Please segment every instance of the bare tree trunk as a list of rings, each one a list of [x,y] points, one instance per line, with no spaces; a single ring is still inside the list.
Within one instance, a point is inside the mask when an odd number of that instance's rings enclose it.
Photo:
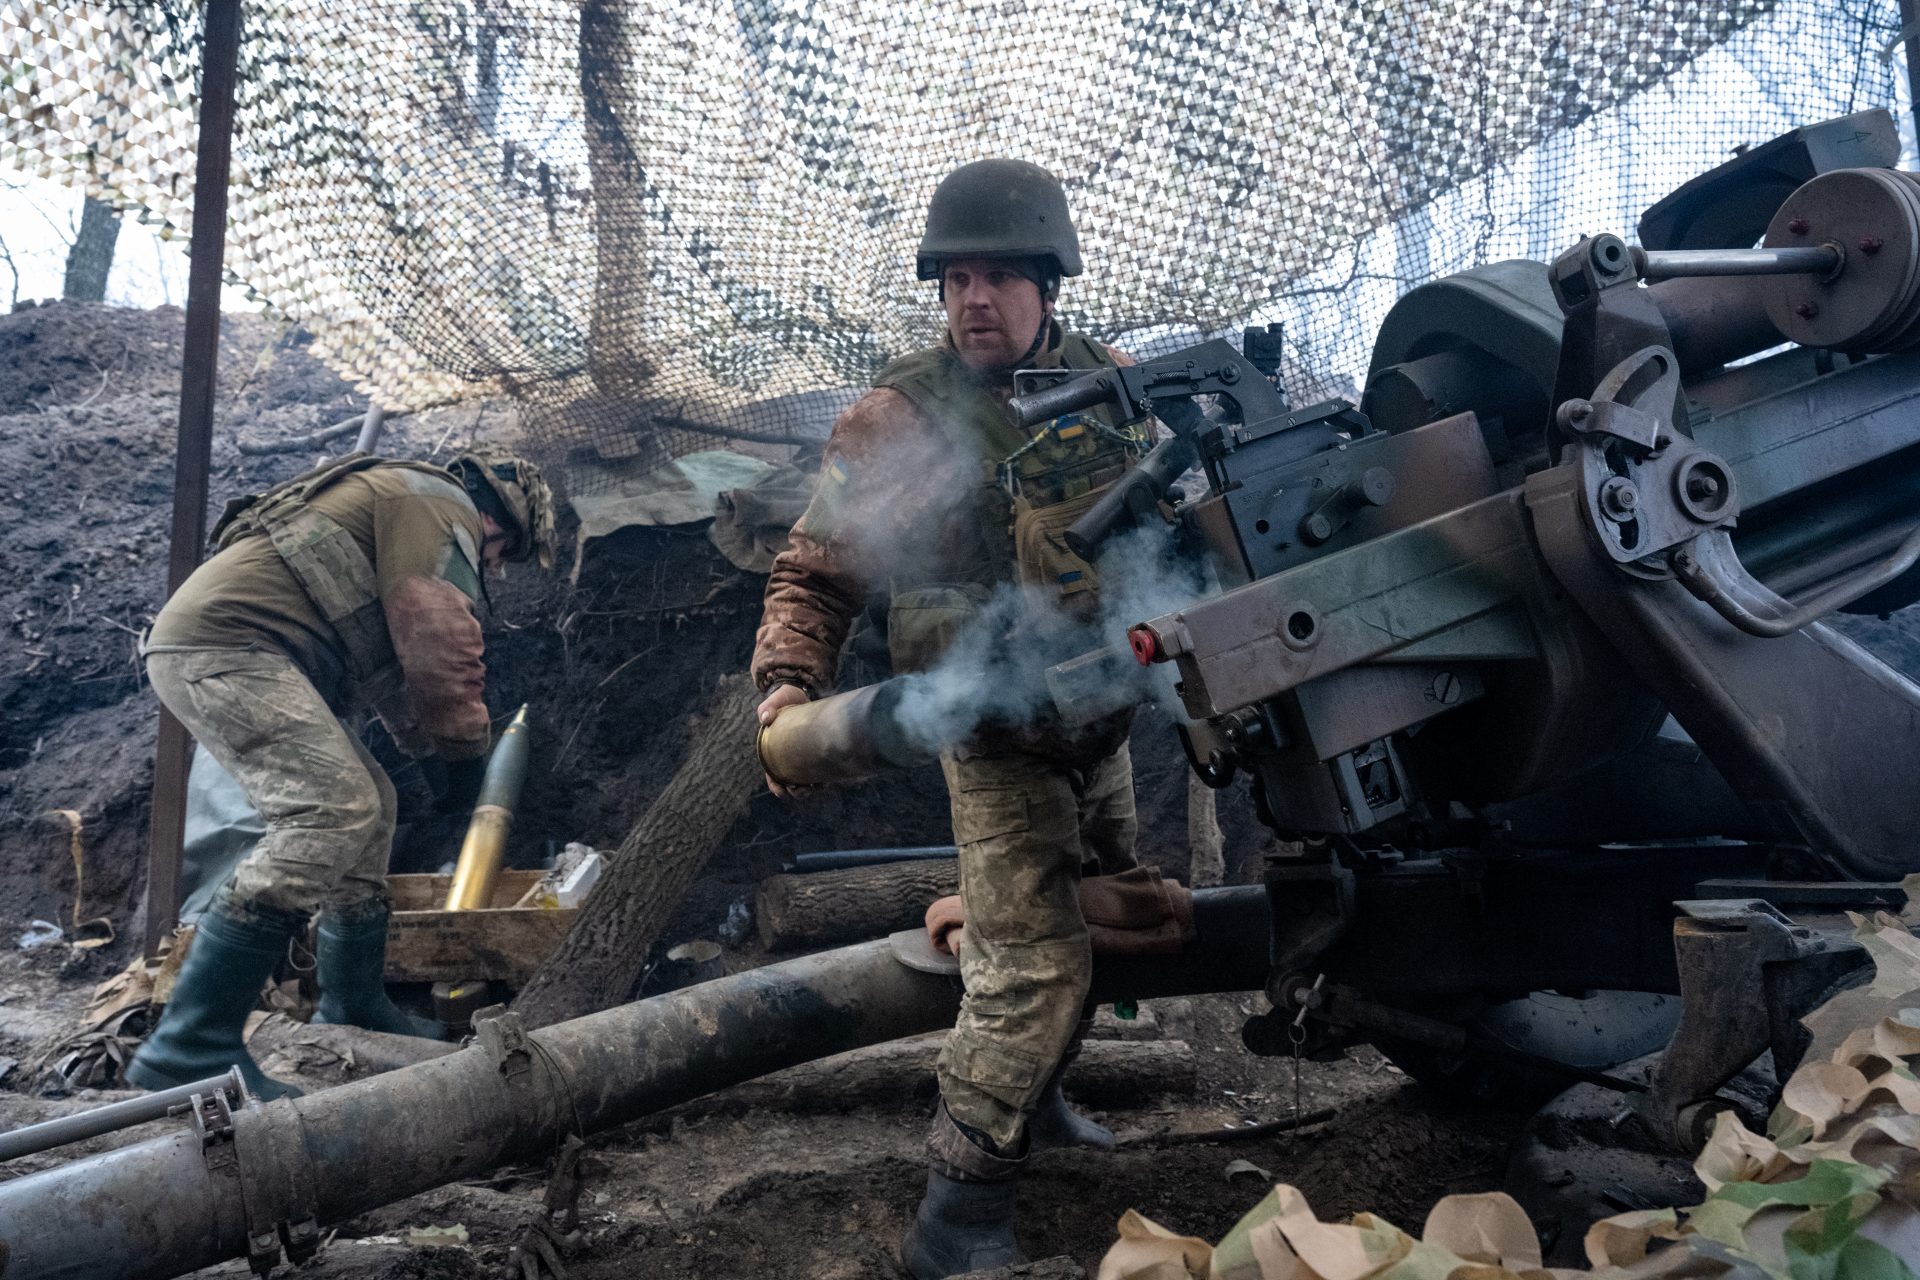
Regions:
[[[685,893],[762,782],[753,734],[757,692],[745,674],[720,680],[708,713],[697,727],[680,768],[627,836],[560,946],[516,998],[514,1008],[535,1028],[596,1012],[624,1000],[642,975],[649,954]]]
[[[634,80],[645,75],[641,27],[647,20],[640,7],[617,0],[586,0],[581,9],[579,63],[586,122],[585,139],[592,192],[595,263],[591,322],[587,339],[587,368],[598,394],[618,403],[635,404],[652,377],[652,368],[638,353],[652,305],[649,272],[647,217],[643,201],[647,178],[628,131],[644,110]]]
[[[1190,859],[1189,887],[1195,889],[1222,885],[1225,877],[1223,833],[1218,821],[1216,790],[1206,785],[1193,770],[1188,770],[1188,839]]]
[[[84,203],[79,230],[66,258],[63,297],[68,300],[98,302],[104,301],[122,216],[106,203],[87,198]]]
[[[775,949],[826,945],[873,938],[922,924],[927,908],[938,899],[958,892],[959,879],[957,858],[889,864],[835,871],[773,876],[762,882],[756,896],[756,919],[762,943]]]

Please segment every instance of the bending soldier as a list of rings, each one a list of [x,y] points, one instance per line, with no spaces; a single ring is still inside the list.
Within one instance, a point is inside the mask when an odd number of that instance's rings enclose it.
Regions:
[[[266,824],[265,835],[217,894],[202,918],[157,1028],[126,1068],[131,1082],[152,1090],[200,1079],[239,1065],[253,1090],[271,1099],[296,1092],[263,1076],[245,1051],[243,1025],[279,958],[317,913],[318,1019],[404,1034],[432,1034],[432,1024],[407,1017],[387,997],[383,983],[389,905],[384,884],[397,811],[393,786],[342,717],[366,707],[377,711],[408,755],[436,754],[447,763],[451,792],[477,793],[489,744],[481,627],[475,615],[484,568],[504,560],[553,561],[551,493],[533,464],[507,455],[473,451],[445,467],[353,455],[231,506],[213,533],[219,549],[161,609],[143,649],[152,686],[165,705],[239,784]]]
[[[1141,444],[1095,416],[1057,420],[1031,432],[1015,427],[1006,409],[1016,368],[1111,368],[1125,357],[1053,321],[1061,277],[1081,274],[1081,257],[1062,188],[1049,172],[1024,162],[988,159],[951,172],[932,196],[916,268],[920,280],[938,280],[948,328],[942,344],[894,362],[834,425],[817,493],[771,573],[752,671],[762,690],[761,724],[831,686],[850,623],[874,589],[889,589],[888,644],[897,673],[934,665],[989,603],[1018,586],[1047,613],[1084,616],[1096,585],[1092,569],[1066,552],[1057,534],[1136,459]],[[1115,873],[1133,865],[1135,814],[1125,715],[1070,733],[1055,719],[989,726],[942,756],[968,923],[960,956],[966,999],[938,1064],[941,1099],[929,1138],[929,1188],[901,1248],[901,1263],[921,1280],[1024,1260],[1012,1234],[1015,1181],[1031,1144],[1111,1146],[1112,1134],[1069,1110],[1059,1090],[1064,1063],[1081,1035],[1091,976],[1091,949],[1076,890],[1083,870]]]

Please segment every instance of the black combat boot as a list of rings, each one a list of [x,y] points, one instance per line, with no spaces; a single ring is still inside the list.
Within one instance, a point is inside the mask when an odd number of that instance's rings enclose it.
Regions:
[[[129,1082],[143,1089],[158,1090],[198,1081],[239,1067],[250,1091],[265,1100],[302,1096],[300,1090],[265,1077],[247,1053],[243,1026],[292,936],[305,927],[299,918],[236,906],[219,897],[201,918],[158,1025],[123,1071]]]
[[[1069,1066],[1078,1058],[1085,1036],[1091,1028],[1091,1019],[1085,1019],[1079,1025],[1060,1063],[1051,1076],[1028,1118],[1027,1131],[1033,1150],[1073,1147],[1108,1150],[1115,1146],[1115,1136],[1110,1129],[1076,1112],[1067,1102],[1061,1087]]]
[[[899,1247],[899,1262],[913,1280],[939,1280],[977,1270],[1028,1262],[1013,1234],[1015,1192],[1024,1157],[1009,1158],[989,1149],[989,1140],[962,1128],[950,1117],[943,1100],[938,1107],[928,1139],[929,1171],[927,1190],[914,1219]]]
[[[379,1032],[433,1039],[442,1039],[442,1028],[434,1021],[407,1014],[393,1003],[385,989],[384,976],[390,902],[382,896],[344,907],[329,907],[320,914],[315,951],[318,1000],[313,1020],[317,1023],[348,1024]]]

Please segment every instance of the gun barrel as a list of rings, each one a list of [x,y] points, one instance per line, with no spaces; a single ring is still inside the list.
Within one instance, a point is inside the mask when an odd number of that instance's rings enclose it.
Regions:
[[[1790,275],[1797,274],[1830,275],[1836,273],[1845,263],[1844,251],[1835,243],[1816,246],[1775,248],[1633,251],[1641,266],[1641,275],[1648,280],[1698,276]]]
[[[1119,383],[1111,370],[1098,370],[1082,377],[1011,399],[1008,407],[1018,425],[1026,427],[1069,413],[1093,407],[1116,400],[1120,392]]]

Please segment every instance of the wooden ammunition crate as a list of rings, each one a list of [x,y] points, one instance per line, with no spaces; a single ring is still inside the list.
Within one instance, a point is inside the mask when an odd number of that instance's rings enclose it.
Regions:
[[[518,908],[511,906],[542,878],[542,870],[501,870],[488,909],[449,912],[443,908],[452,877],[447,875],[393,875],[386,878],[393,904],[386,967],[388,982],[427,982],[489,979],[521,985],[542,966],[573,922],[578,908]]]

